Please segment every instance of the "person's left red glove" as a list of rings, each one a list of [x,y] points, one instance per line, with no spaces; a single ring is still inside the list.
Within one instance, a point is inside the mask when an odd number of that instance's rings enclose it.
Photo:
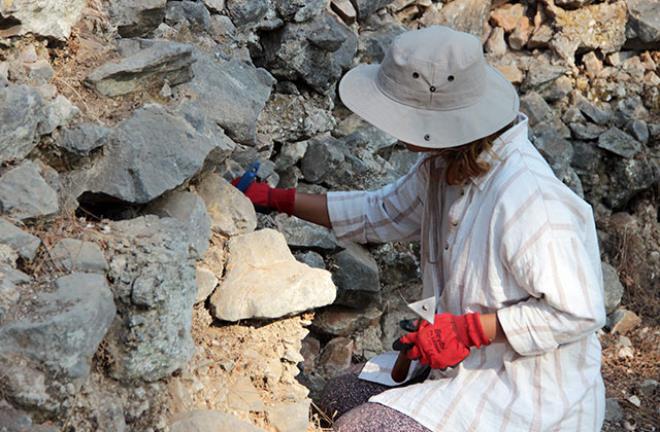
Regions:
[[[273,188],[264,182],[254,181],[247,189],[244,193],[253,203],[257,207],[272,209],[291,215],[294,213],[295,204],[296,188],[287,189]],[[231,181],[232,185],[236,186],[240,180],[240,177]]]
[[[470,354],[470,347],[479,347],[491,344],[482,327],[479,313],[470,313],[463,315],[454,315],[447,313],[435,315],[435,319],[433,324],[423,320],[417,331],[409,333],[399,339],[401,343],[414,345],[407,352],[408,359],[419,360],[421,364],[429,366],[434,369],[444,369],[458,365]]]

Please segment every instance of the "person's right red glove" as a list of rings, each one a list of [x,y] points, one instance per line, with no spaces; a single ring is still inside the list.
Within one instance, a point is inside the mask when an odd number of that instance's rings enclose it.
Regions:
[[[246,189],[245,194],[253,203],[257,207],[272,209],[291,215],[294,213],[295,203],[296,188],[286,189],[273,188],[266,183],[255,181]],[[240,180],[240,177],[231,181],[232,185],[236,186]]]
[[[444,369],[458,365],[470,354],[470,347],[479,347],[490,344],[490,340],[486,336],[482,327],[479,313],[470,313],[458,316],[447,313],[435,315],[434,324],[424,320],[416,332],[412,332],[400,338],[401,343],[414,345],[407,352],[408,359],[419,360],[421,364],[429,366],[434,369]]]

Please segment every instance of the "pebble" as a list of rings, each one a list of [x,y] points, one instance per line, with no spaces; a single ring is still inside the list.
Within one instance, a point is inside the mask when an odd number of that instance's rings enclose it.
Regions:
[[[639,408],[640,406],[641,408],[641,401],[639,397],[635,395],[632,395],[627,399],[630,403]]]

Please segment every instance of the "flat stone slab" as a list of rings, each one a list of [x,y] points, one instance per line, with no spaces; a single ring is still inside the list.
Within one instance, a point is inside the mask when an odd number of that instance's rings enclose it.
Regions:
[[[283,235],[273,229],[266,229],[232,238],[229,242],[230,257],[227,266],[227,274],[210,299],[212,313],[216,318],[229,321],[256,318],[277,318],[330,304],[335,300],[336,291],[329,272],[319,269],[313,269],[306,265],[295,260],[288,247]]]
[[[0,214],[4,214],[17,219],[27,219],[51,215],[59,211],[58,195],[44,179],[41,174],[41,168],[35,163],[29,160],[8,171],[0,177]]]
[[[0,218],[0,243],[9,245],[24,259],[32,260],[36,254],[36,252],[41,243],[40,239],[20,229],[11,223],[4,219]]]

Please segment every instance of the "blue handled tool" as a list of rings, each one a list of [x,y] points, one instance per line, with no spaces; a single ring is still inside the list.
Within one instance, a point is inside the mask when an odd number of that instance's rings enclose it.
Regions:
[[[261,164],[257,161],[251,164],[240,179],[236,186],[241,192],[245,192],[249,187],[255,180]]]

